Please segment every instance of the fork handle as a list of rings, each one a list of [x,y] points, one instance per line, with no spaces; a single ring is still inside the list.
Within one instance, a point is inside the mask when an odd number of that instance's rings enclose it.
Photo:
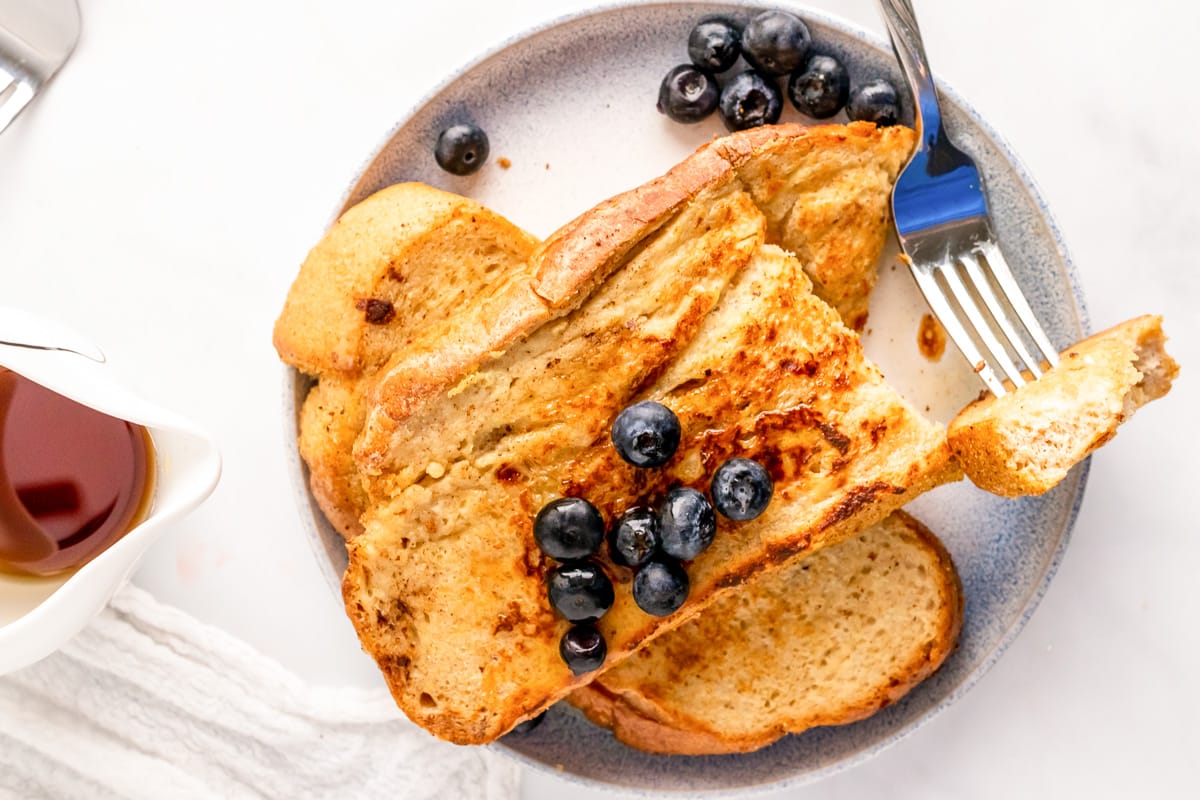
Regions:
[[[903,73],[913,95],[915,107],[914,112],[918,141],[917,152],[931,148],[942,128],[941,113],[926,52],[912,5],[909,0],[879,0],[879,5]]]

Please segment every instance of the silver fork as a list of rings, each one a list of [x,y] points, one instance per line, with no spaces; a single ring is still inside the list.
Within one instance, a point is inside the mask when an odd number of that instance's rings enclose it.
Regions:
[[[8,126],[58,70],[71,54],[79,37],[80,17],[76,0],[0,0],[0,133]]]
[[[1057,352],[1041,327],[1005,261],[990,223],[980,174],[973,160],[952,143],[943,127],[941,112],[915,14],[909,0],[878,0],[894,47],[913,96],[918,145],[913,157],[896,182],[892,196],[893,215],[903,254],[926,300],[943,327],[991,392],[999,397],[1007,392],[1005,378],[1016,388],[1026,383],[1025,371],[1036,378],[1059,361]]]

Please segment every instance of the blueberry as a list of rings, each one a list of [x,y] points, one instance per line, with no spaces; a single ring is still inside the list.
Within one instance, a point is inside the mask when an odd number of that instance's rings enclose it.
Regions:
[[[659,541],[658,520],[653,510],[645,507],[634,507],[625,512],[611,531],[609,540],[610,556],[614,562],[631,567],[639,567],[652,557],[658,549]]]
[[[658,511],[661,548],[664,553],[680,560],[691,560],[701,553],[712,543],[716,529],[716,517],[712,506],[703,494],[689,487],[676,487],[668,492]]]
[[[715,18],[703,20],[694,27],[688,38],[688,53],[691,60],[696,66],[711,73],[717,73],[729,69],[736,61],[741,52],[740,47],[741,35],[737,28],[728,20]]]
[[[765,468],[756,461],[743,458],[735,458],[727,461],[718,468],[712,480],[711,491],[716,510],[731,520],[742,521],[754,519],[763,513],[772,497],[773,483]]]
[[[721,117],[726,127],[732,131],[743,130],[767,124],[773,124],[778,121],[782,110],[782,97],[779,89],[774,82],[751,70],[747,70],[736,75],[726,83],[721,92],[719,107]]]
[[[512,729],[511,733],[523,734],[527,733],[538,727],[544,720],[547,712],[543,712],[534,717],[519,723]]]
[[[585,561],[565,564],[551,569],[548,576],[548,592],[551,605],[567,619],[573,622],[596,620],[605,614],[614,603],[614,591],[611,581],[601,568],[594,563]]]
[[[803,64],[811,43],[811,37],[807,26],[795,15],[785,11],[773,10],[763,12],[752,18],[742,33],[742,53],[747,62],[759,72],[769,76],[779,76],[795,71]]]
[[[604,637],[597,628],[589,624],[583,624],[572,627],[565,633],[560,641],[560,656],[575,675],[579,675],[596,670],[603,664],[607,653],[607,647]]]
[[[672,560],[649,560],[634,576],[632,594],[637,605],[645,612],[655,616],[666,616],[674,612],[686,601],[689,590],[689,580],[686,572],[680,564]]]
[[[849,75],[844,66],[833,57],[819,54],[809,58],[803,72],[794,73],[788,83],[788,96],[795,107],[803,114],[818,119],[823,119],[833,116],[846,104],[849,92]]]
[[[592,504],[581,498],[559,498],[549,503],[539,511],[534,522],[534,537],[543,553],[561,561],[585,558],[596,551],[604,537],[604,522],[599,512]]]
[[[621,458],[636,467],[649,468],[662,466],[673,456],[679,445],[681,434],[681,427],[678,419],[668,407],[653,401],[641,401],[622,410],[615,419],[611,431],[612,442]]]
[[[676,122],[687,123],[699,122],[710,115],[716,109],[719,97],[719,86],[713,77],[689,63],[672,68],[664,78],[660,86],[657,109]]]
[[[450,173],[461,176],[472,174],[480,168],[489,156],[489,145],[487,136],[481,128],[472,124],[456,124],[447,128],[440,134],[435,147],[435,159],[440,167]]]
[[[881,127],[891,126],[897,123],[899,116],[899,100],[896,88],[888,80],[878,79],[856,87],[850,94],[847,106],[847,114],[851,120],[872,122]]]

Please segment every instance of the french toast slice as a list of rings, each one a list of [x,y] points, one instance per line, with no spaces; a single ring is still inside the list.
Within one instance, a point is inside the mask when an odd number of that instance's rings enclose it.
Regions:
[[[527,280],[528,259],[537,243],[532,236],[473,201],[420,184],[404,183],[383,189],[344,213],[307,257],[275,325],[274,342],[282,360],[319,379],[302,406],[299,440],[314,497],[334,528],[348,538],[362,532],[360,517],[367,502],[351,451],[366,419],[365,399],[380,367],[397,351],[411,346],[414,333],[451,313],[460,313],[468,294],[488,281],[504,284],[510,279]],[[837,158],[819,159],[811,170],[775,169],[792,183],[781,191],[768,164],[750,183],[762,187],[763,203],[772,203],[771,237],[787,249],[806,254],[801,262],[822,296],[836,306],[852,327],[862,328],[879,256],[887,236],[887,200],[892,182],[913,146],[911,131],[901,127],[864,137],[869,126],[851,127],[855,134]]]
[[[1180,366],[1166,353],[1161,316],[1142,315],[1087,338],[1062,352],[1059,364],[1037,379],[999,398],[990,394],[963,409],[950,424],[948,434],[955,456],[972,482],[982,489],[1007,497],[1043,494],[1062,481],[1069,469],[1116,435],[1117,429],[1143,405],[1168,393]]]
[[[549,607],[543,577],[548,564],[532,540],[532,518],[543,504],[560,495],[586,496],[610,520],[634,502],[651,500],[676,483],[705,488],[712,471],[727,457],[742,455],[762,460],[776,482],[775,500],[757,521],[722,525],[713,546],[688,565],[692,594],[671,618],[653,618],[638,610],[628,592],[629,571],[605,563],[619,583],[615,605],[598,624],[608,643],[608,669],[640,645],[684,621],[752,576],[855,534],[930,487],[959,477],[940,428],[916,415],[863,356],[857,336],[816,296],[797,259],[770,243],[778,224],[806,200],[804,175],[836,162],[860,169],[875,140],[901,134],[853,125],[759,129],[716,140],[655,181],[604,203],[553,234],[530,259],[532,279],[496,286],[447,324],[430,327],[391,362],[377,384],[355,455],[367,494],[363,534],[351,540],[342,593],[365,649],[377,660],[399,705],[412,719],[438,736],[460,743],[488,742],[599,674],[574,676],[558,655],[558,641],[568,627]],[[680,450],[663,470],[636,471],[619,460],[606,437],[613,418],[625,405],[649,397],[674,409],[684,429]]]
[[[361,532],[360,515],[367,502],[353,457],[353,444],[366,420],[366,396],[378,370],[425,328],[445,321],[496,275],[528,279],[527,262],[537,243],[536,238],[472,200],[418,183],[402,183],[385,188],[345,212],[306,257],[274,328],[274,344],[282,360],[319,379],[301,407],[299,450],[309,469],[312,494],[331,524],[347,538]]]
[[[905,512],[897,512],[863,533],[757,578],[737,592],[719,598],[705,610],[567,697],[595,723],[612,730],[618,741],[648,752],[693,755],[748,752],[816,726],[844,724],[862,719],[899,699],[939,667],[955,645],[962,620],[962,588],[948,552],[934,535]]]
[[[356,374],[385,363],[394,352],[408,346],[413,335],[425,327],[451,319],[463,305],[471,301],[496,270],[508,274],[520,269],[538,242],[534,237],[473,200],[419,183],[402,183],[385,188],[344,212],[304,260],[275,325],[273,340],[281,359],[308,374],[321,376],[333,372]]]

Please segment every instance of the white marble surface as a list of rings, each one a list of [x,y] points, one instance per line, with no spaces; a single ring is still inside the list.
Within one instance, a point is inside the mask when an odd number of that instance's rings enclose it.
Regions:
[[[472,56],[536,22],[587,2],[432,3],[308,2],[178,4],[131,0],[82,0],[85,33],[76,55],[53,85],[0,140],[0,272],[4,302],[67,319],[93,336],[149,396],[203,423],[218,436],[225,458],[225,477],[211,500],[150,554],[135,581],[160,597],[235,633],[313,682],[367,684],[377,679],[323,583],[303,538],[284,466],[280,371],[270,346],[270,326],[297,265],[324,225],[346,182],[399,114]],[[1018,0],[989,4],[917,0],[933,63],[1013,145],[1039,183],[1071,245],[1096,328],[1148,310],[1164,314],[1184,374],[1169,398],[1145,411],[1094,459],[1088,493],[1070,549],[1039,611],[1003,659],[965,699],[877,758],[816,785],[768,795],[793,798],[1195,797],[1200,703],[1192,685],[1200,666],[1200,613],[1195,574],[1200,552],[1191,510],[1199,472],[1195,461],[1200,285],[1193,252],[1200,221],[1200,117],[1193,56],[1200,11],[1193,3],[1143,0],[1116,13],[1086,0]],[[881,32],[872,1],[824,0],[811,4]],[[537,772],[526,781],[527,798],[551,798],[568,791],[560,779]],[[609,793],[570,788],[572,798],[605,797]]]

